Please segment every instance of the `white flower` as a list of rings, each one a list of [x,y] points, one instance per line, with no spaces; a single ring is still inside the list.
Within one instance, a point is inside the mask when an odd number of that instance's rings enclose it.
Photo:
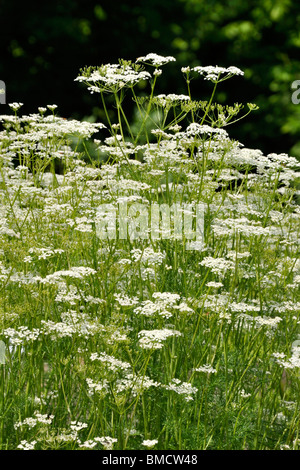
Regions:
[[[87,267],[83,266],[78,266],[80,267],[72,267],[68,270],[65,270],[57,271],[52,274],[47,275],[42,281],[42,282],[46,284],[56,283],[57,281],[61,281],[61,278],[68,277],[79,279],[81,279],[85,277],[85,276],[89,276],[93,274],[96,274],[97,271],[92,268]]]
[[[79,447],[82,448],[86,448],[90,449],[94,448],[97,444],[97,442],[91,439],[92,440],[88,440],[81,444],[79,444]]]
[[[138,303],[138,299],[137,297],[129,298],[127,295],[118,293],[120,294],[114,294],[114,296],[117,302],[122,306],[132,306],[137,304]]]
[[[113,444],[117,442],[117,439],[109,436],[104,436],[106,437],[98,437],[94,438],[94,441],[100,442],[100,444],[104,446],[105,449],[110,450],[113,448]]]
[[[93,439],[88,440],[78,446],[81,448],[86,448],[91,449],[93,448],[99,443],[104,446],[105,449],[108,450],[112,450],[113,446],[114,443],[117,442],[117,439],[109,437],[110,436],[107,436],[103,437],[96,437]]]
[[[104,379],[102,383],[100,382],[95,382],[91,379],[90,378],[86,378],[86,381],[89,389],[89,393],[90,395],[94,392],[100,393],[102,395],[106,395],[110,390],[109,386],[108,381]]]
[[[280,365],[287,369],[289,369],[300,368],[300,347],[298,346],[294,346],[296,347],[292,347],[292,356],[287,360],[281,360],[286,356],[282,353],[273,353],[273,355],[277,360],[276,362]]]
[[[247,398],[251,397],[251,393],[246,393],[244,389],[243,388],[240,392],[240,396],[243,398]]]
[[[193,371],[198,372],[203,372],[208,374],[213,373],[217,373],[217,370],[215,369],[211,366],[206,364],[206,365],[201,366],[197,368],[194,368]]]
[[[142,446],[143,445],[148,448],[151,448],[155,446],[158,442],[158,440],[154,439],[152,440],[145,440],[142,442]]]
[[[176,60],[173,56],[169,56],[163,57],[165,56],[158,55],[154,53],[150,53],[145,56],[140,57],[136,60],[137,64],[139,62],[149,63],[155,66],[161,66],[166,64],[169,62],[176,61]]]
[[[206,284],[207,287],[211,287],[216,288],[221,287],[224,285],[222,284],[224,283],[211,281],[207,283]]]
[[[14,424],[14,428],[16,429],[25,425],[26,425],[30,428],[36,427],[37,423],[47,424],[51,424],[54,418],[54,415],[41,414],[35,411],[34,416],[35,417],[30,417],[26,418],[22,421],[18,422]]]
[[[20,444],[17,447],[18,449],[23,450],[33,450],[35,445],[37,442],[38,441],[27,442],[26,440],[22,440]]]
[[[96,353],[92,353],[90,359],[93,361],[97,360],[105,364],[105,368],[112,371],[122,370],[126,370],[130,368],[131,368],[131,366],[128,362],[124,362],[119,360],[112,356],[108,355],[105,353],[101,352],[100,354]]]
[[[118,380],[116,384],[115,392],[118,394],[124,394],[124,392],[130,390],[133,396],[136,396],[143,391],[151,387],[159,387],[160,383],[155,381],[151,379],[147,376],[137,376],[133,374],[129,373],[123,378]]]
[[[223,81],[235,75],[244,75],[244,72],[242,71],[238,68],[234,66],[231,66],[227,68],[216,66],[197,66],[191,69],[201,75],[204,75],[204,80],[209,80],[213,82]],[[224,78],[220,78],[222,74],[225,74]]]
[[[151,295],[154,299],[158,299],[168,305],[170,304],[170,305],[174,304],[178,301],[180,300],[180,295],[176,293],[164,292],[155,292]]]
[[[88,425],[85,423],[80,422],[72,421],[70,425],[70,427],[72,431],[77,433],[81,430],[85,428],[87,428]]]
[[[12,328],[8,328],[3,331],[4,336],[7,337],[12,345],[19,345],[25,342],[32,340],[32,341],[36,340],[39,336],[41,331],[38,329],[34,328],[33,330],[29,330],[27,326],[21,326],[16,330]]]
[[[287,354],[281,353],[276,352],[272,354],[273,356],[274,357],[278,359],[283,359],[287,356],[285,355]]]
[[[108,64],[98,67],[91,72],[89,71],[83,72],[83,75],[79,76],[75,79],[76,81],[90,83],[91,81],[95,85],[91,85],[87,88],[91,93],[104,91],[109,92],[116,92],[123,88],[133,86],[142,80],[147,80],[151,78],[151,74],[145,71],[137,71],[128,63],[122,64]]]
[[[224,275],[227,270],[234,270],[235,268],[235,264],[233,261],[224,259],[225,258],[215,258],[210,256],[206,256],[199,264],[208,268],[214,273],[220,275]]]
[[[13,102],[14,103],[10,103],[9,106],[12,110],[16,111],[20,109],[23,105],[23,103]]]
[[[278,325],[283,319],[281,317],[277,317],[279,316],[273,318],[264,316],[265,317],[258,316],[256,317],[254,317],[254,321],[258,324],[259,327],[266,326],[270,326],[268,327],[276,329]]]
[[[133,311],[134,311],[134,313],[150,317],[151,316],[155,315],[156,313],[164,317],[164,318],[168,318],[172,316],[172,313],[167,310],[166,309],[165,305],[159,302],[153,302],[149,300],[147,300],[142,302],[141,306],[136,307]]]
[[[279,412],[276,416],[276,420],[280,422],[286,422],[288,420],[286,416],[285,416],[283,412]]]
[[[223,129],[218,128],[214,128],[210,126],[205,124],[201,125],[197,123],[192,123],[187,127],[186,132],[186,133],[189,137],[190,135],[195,136],[199,134],[215,134],[220,136],[227,137],[228,133]]]
[[[153,99],[153,103],[163,107],[167,106],[168,107],[169,107],[180,104],[182,102],[186,101],[190,101],[190,97],[188,95],[178,94],[180,95],[175,94],[171,94],[165,95],[166,94],[162,94],[155,96]]]
[[[181,382],[179,379],[173,378],[171,382],[163,387],[167,390],[173,391],[180,395],[183,395],[185,401],[192,401],[193,399],[192,395],[197,393],[198,389],[187,382]]]
[[[144,349],[161,349],[163,346],[162,342],[166,340],[168,337],[175,336],[181,336],[182,334],[178,331],[165,328],[163,329],[145,330],[141,330],[138,334],[139,338],[140,336],[139,343],[140,347]]]
[[[14,428],[17,429],[19,427],[23,427],[21,426],[26,425],[30,428],[31,428],[35,427],[37,423],[37,419],[30,417],[29,417],[21,421],[14,424]]]
[[[51,105],[47,105],[48,109],[52,111],[54,111],[58,106],[55,104]]]
[[[143,251],[139,249],[135,249],[131,250],[131,253],[134,261],[138,261],[142,263],[143,264],[148,264],[153,265],[162,264],[165,258],[165,253],[157,252],[155,252],[152,248],[148,247],[143,250]]]

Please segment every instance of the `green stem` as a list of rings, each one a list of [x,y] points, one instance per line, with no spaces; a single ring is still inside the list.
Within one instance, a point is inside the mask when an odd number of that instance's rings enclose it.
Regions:
[[[214,97],[218,82],[217,80],[214,85],[214,88],[212,94],[210,98],[210,100],[207,106],[206,105],[206,110],[204,115],[200,124],[202,125],[203,124],[208,113],[210,109],[212,103],[213,97]]]

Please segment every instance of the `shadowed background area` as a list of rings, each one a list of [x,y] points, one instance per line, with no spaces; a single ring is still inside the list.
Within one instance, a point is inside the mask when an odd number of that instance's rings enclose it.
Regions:
[[[288,153],[300,159],[300,106],[292,103],[292,82],[300,79],[300,4],[287,0],[251,0],[247,2],[236,0],[149,0],[113,2],[106,0],[53,0],[49,2],[37,2],[31,1],[14,3],[9,0],[0,0],[0,79],[6,83],[7,103],[15,101],[24,102],[22,113],[36,112],[39,105],[58,104],[58,115],[79,119],[100,120],[102,115],[99,97],[90,94],[75,79],[81,67],[106,63],[114,63],[120,58],[135,60],[139,56],[152,52],[163,55],[173,55],[178,61],[163,68],[157,91],[161,93],[186,93],[185,83],[179,69],[183,66],[210,65],[228,66],[235,65],[245,72],[244,78],[236,77],[220,85],[215,99],[222,104],[255,102],[261,109],[228,129],[230,136],[240,141],[246,146],[260,149],[264,152]],[[191,83],[193,99],[208,99],[212,85],[198,80]],[[0,114],[10,113],[7,105],[1,105]]]

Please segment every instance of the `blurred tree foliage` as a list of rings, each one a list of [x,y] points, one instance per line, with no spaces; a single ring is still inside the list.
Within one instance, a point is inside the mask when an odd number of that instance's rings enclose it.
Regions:
[[[181,66],[209,65],[238,66],[246,73],[244,78],[234,78],[221,85],[216,99],[223,103],[254,102],[261,108],[239,124],[228,128],[230,135],[250,147],[260,148],[265,152],[288,152],[294,156],[300,157],[300,107],[291,102],[292,82],[300,79],[300,3],[289,0],[226,0],[149,0],[113,2],[108,0],[64,0],[13,2],[9,0],[0,0],[0,79],[5,81],[7,89],[7,102],[20,101],[24,103],[24,112],[36,112],[37,107],[56,103],[59,107],[59,114],[67,117],[99,119],[101,115],[100,105],[95,95],[90,95],[74,80],[80,68],[86,65],[99,65],[106,62],[115,63],[119,58],[134,59],[149,52],[175,56],[178,62],[166,66],[159,82],[159,92],[185,92],[185,84],[180,71]],[[211,91],[209,84],[196,79],[192,84],[192,92],[195,98],[206,99]],[[2,104],[1,113],[8,112]]]

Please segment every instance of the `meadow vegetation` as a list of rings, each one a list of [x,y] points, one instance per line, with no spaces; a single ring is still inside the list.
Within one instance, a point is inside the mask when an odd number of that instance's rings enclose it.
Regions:
[[[6,350],[0,365],[0,443],[1,449],[217,449],[299,449],[300,302],[299,225],[300,211],[296,181],[299,176],[299,161],[286,154],[264,154],[230,138],[228,127],[257,108],[254,104],[219,105],[213,101],[216,89],[225,80],[243,80],[243,72],[236,67],[184,67],[180,72],[186,83],[186,94],[156,94],[156,85],[163,70],[175,57],[149,54],[136,60],[83,68],[76,80],[99,100],[107,119],[100,123],[64,119],[58,115],[55,104],[39,108],[37,114],[21,115],[22,103],[10,103],[12,114],[0,116],[2,127],[0,134],[0,338]],[[149,231],[139,232],[140,213],[154,204],[182,208],[177,217],[183,216],[187,207],[204,206],[204,226],[201,241],[160,226],[155,238]],[[127,236],[120,237],[120,226],[114,226],[114,235],[99,236],[99,225],[113,219],[101,212],[102,207],[126,209]],[[190,89],[191,79],[211,81],[211,97],[204,101],[193,100]],[[134,100],[137,118],[131,124],[126,115],[126,102]]]

